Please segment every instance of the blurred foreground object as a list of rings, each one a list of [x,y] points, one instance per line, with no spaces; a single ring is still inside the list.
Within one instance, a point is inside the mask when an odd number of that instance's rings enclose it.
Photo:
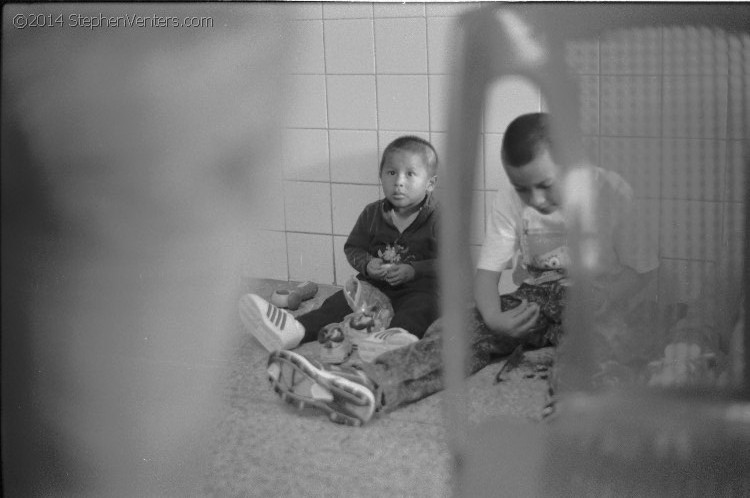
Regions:
[[[222,390],[222,364],[228,348],[241,262],[253,249],[252,209],[262,201],[265,171],[273,162],[278,134],[276,119],[282,115],[284,31],[275,12],[265,5],[99,5],[29,4],[3,8],[2,183],[2,441],[3,485],[6,496],[197,496]],[[211,19],[201,27],[125,26],[93,29],[69,25],[70,16],[127,16]],[[14,18],[36,19],[64,17],[68,25],[18,29]]]
[[[571,75],[566,62],[583,40],[600,50],[638,39],[625,53],[662,60],[669,51],[661,46],[664,32],[696,42],[678,46],[685,51],[670,55],[677,61],[698,61],[712,71],[705,75],[694,68],[674,80],[692,89],[675,98],[679,105],[659,109],[656,136],[673,145],[696,129],[735,139],[738,178],[748,167],[750,45],[745,6],[727,4],[695,5],[550,5],[529,4],[486,6],[459,19],[461,54],[453,93],[446,165],[469,165],[447,169],[443,182],[449,186],[442,198],[445,215],[441,232],[441,282],[446,337],[444,350],[447,392],[444,405],[450,446],[454,459],[454,495],[463,497],[496,496],[747,496],[750,492],[750,373],[747,369],[749,328],[746,321],[748,277],[748,179],[722,221],[722,237],[706,235],[717,219],[677,196],[666,196],[660,207],[668,221],[659,242],[688,254],[700,253],[713,271],[682,276],[702,288],[696,306],[701,315],[651,337],[661,348],[643,355],[631,330],[609,316],[597,316],[589,303],[597,302],[592,279],[602,254],[596,235],[611,228],[597,222],[597,214],[608,202],[580,181],[565,192],[573,281],[563,316],[565,334],[554,369],[559,408],[547,426],[533,426],[498,418],[470,426],[464,380],[467,346],[464,311],[473,273],[467,245],[478,139],[491,85],[505,76],[525,77],[540,89],[543,105],[551,114],[555,161],[565,167],[569,178],[583,178],[599,157],[606,134],[596,125],[592,160],[580,132],[581,110],[594,105],[597,120],[603,105],[626,139],[638,134],[651,115],[641,115],[652,103],[641,95],[630,95],[631,86],[639,86],[627,71],[622,86],[602,97],[595,91],[594,102],[581,101],[581,75]],[[722,183],[727,158],[709,147],[709,140],[694,140],[701,153],[699,180],[689,171],[675,168],[669,174],[686,176],[670,180],[701,199],[711,198],[706,185]],[[595,382],[595,375],[612,359],[621,368],[625,357],[639,361],[627,366],[643,373],[653,353],[666,359],[653,367],[679,366],[653,383],[676,388],[658,389],[620,382],[620,371],[607,376],[608,382]],[[706,334],[721,347],[728,366],[717,372],[710,370],[719,359],[700,339]],[[640,28],[662,28],[655,44],[639,39]],[[654,330],[656,315],[643,317],[644,330]],[[601,71],[611,84],[618,72]],[[690,367],[701,382],[691,384]],[[688,226],[669,232],[680,220]]]

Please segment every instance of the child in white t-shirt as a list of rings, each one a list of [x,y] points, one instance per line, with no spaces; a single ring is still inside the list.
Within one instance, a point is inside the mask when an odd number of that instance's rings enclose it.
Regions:
[[[562,196],[565,170],[553,159],[548,114],[534,113],[520,116],[509,125],[503,139],[502,160],[511,188],[499,191],[490,212],[486,236],[480,255],[475,283],[475,299],[482,318],[492,333],[526,339],[535,329],[545,305],[526,300],[512,309],[503,309],[502,299],[498,299],[498,286],[502,272],[510,270],[514,257],[520,252],[520,266],[528,275],[524,283],[550,287],[566,285],[566,269],[570,262],[567,246],[567,223]],[[635,226],[632,188],[616,173],[593,167],[581,173],[597,199],[596,211],[592,213],[597,229],[595,235],[598,249],[594,282],[597,312],[629,307],[633,297],[648,284],[658,266],[658,256],[655,248]]]

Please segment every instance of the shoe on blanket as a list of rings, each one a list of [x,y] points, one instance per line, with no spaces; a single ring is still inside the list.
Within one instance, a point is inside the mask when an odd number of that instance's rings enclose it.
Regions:
[[[305,331],[304,327],[290,313],[279,308],[255,294],[246,294],[239,300],[239,314],[245,328],[251,334],[269,351],[294,348],[302,341]]]
[[[357,337],[352,337],[360,358],[366,362],[371,362],[377,357],[385,352],[407,346],[419,340],[418,337],[401,328],[395,327]]]
[[[283,400],[301,409],[307,406],[315,407],[324,410],[333,422],[355,426],[360,426],[371,419],[376,409],[375,385],[364,372],[353,368],[325,366],[292,351],[281,350],[274,352],[269,356],[267,370],[269,382]]]

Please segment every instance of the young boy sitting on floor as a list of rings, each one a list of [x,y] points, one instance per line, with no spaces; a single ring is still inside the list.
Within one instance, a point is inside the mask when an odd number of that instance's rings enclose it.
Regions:
[[[403,136],[390,143],[383,152],[380,167],[380,177],[384,198],[365,207],[348,238],[344,250],[348,261],[359,273],[357,278],[374,286],[388,298],[393,309],[393,315],[387,330],[358,337],[358,350],[370,352],[365,361],[381,353],[416,342],[438,316],[437,247],[437,219],[436,204],[432,196],[437,179],[438,156],[430,143],[416,136]],[[303,343],[318,340],[320,331],[330,324],[341,322],[353,312],[342,290],[325,300],[320,307],[296,318],[254,294],[244,295],[240,301],[240,315],[247,329],[269,352],[292,349]],[[329,382],[339,383],[348,395],[350,390],[363,399],[366,406],[360,417],[329,410],[332,418],[339,422],[357,424],[369,419],[376,405],[371,392],[361,385],[340,379]],[[287,386],[280,377],[292,364],[284,360],[285,354],[273,354],[269,361],[269,375],[282,397],[292,402],[300,400],[300,386]],[[308,371],[316,367],[300,355],[296,355],[299,368]],[[304,402],[327,406],[324,401],[304,398]],[[310,374],[320,378],[323,373]]]
[[[515,192],[498,192],[488,223],[487,234],[479,260],[475,286],[476,309],[469,312],[470,348],[467,370],[473,374],[491,363],[498,356],[510,355],[519,345],[528,344],[532,347],[548,345],[547,331],[539,328],[539,321],[559,318],[558,306],[540,305],[517,291],[512,300],[521,302],[505,309],[498,288],[501,273],[507,270],[517,250],[531,275],[533,283],[555,288],[561,284],[568,258],[565,243],[566,230],[561,193],[566,171],[553,159],[549,117],[541,112],[519,116],[509,125],[504,136],[502,151],[503,167]],[[358,425],[367,421],[374,412],[369,405],[374,402],[376,411],[389,411],[442,390],[444,386],[443,374],[441,320],[437,320],[418,342],[382,354],[357,370],[322,367],[293,352],[280,350],[269,359],[269,373],[275,386],[288,400],[301,406],[307,404],[325,409],[333,420]],[[597,307],[599,311],[623,306],[648,283],[658,265],[656,249],[644,238],[633,233],[632,190],[618,174],[595,167],[590,170],[600,199],[605,201],[596,215],[607,219],[598,233],[602,264],[599,282],[603,287]]]

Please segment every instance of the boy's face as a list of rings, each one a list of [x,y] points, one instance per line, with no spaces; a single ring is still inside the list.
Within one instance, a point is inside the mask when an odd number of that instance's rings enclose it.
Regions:
[[[548,149],[544,149],[531,162],[519,167],[505,166],[505,170],[512,185],[523,202],[543,214],[549,214],[557,210],[561,204],[561,168],[552,159]]]
[[[431,176],[421,154],[398,150],[388,154],[380,174],[380,179],[385,196],[398,211],[408,210],[417,206],[424,198],[427,192],[431,192],[434,188],[437,176]]]

